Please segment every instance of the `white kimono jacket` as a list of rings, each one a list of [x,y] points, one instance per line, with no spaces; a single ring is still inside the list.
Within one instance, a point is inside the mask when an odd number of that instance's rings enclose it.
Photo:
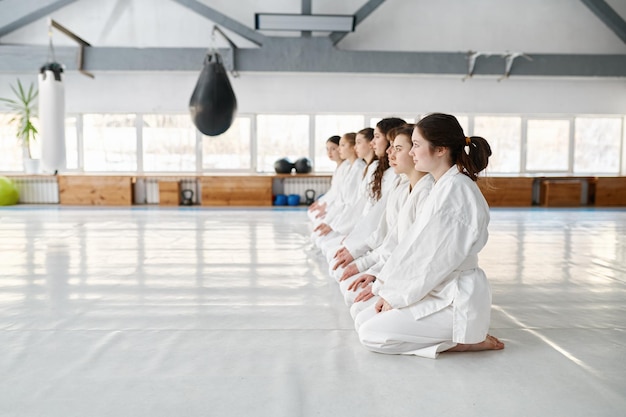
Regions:
[[[482,342],[485,338],[490,324],[491,291],[483,270],[479,268],[477,255],[488,240],[489,208],[476,183],[452,166],[435,184],[414,224],[398,245],[383,268],[372,288],[373,292],[383,298],[394,308],[407,308],[417,320],[453,305],[453,342],[466,344]]]
[[[369,193],[369,185],[372,180],[375,169],[368,169],[368,173],[362,182],[363,188],[360,189],[367,191],[361,195],[362,201],[356,202],[352,207],[346,208],[340,221],[328,223],[333,228],[332,232],[325,236],[316,243],[321,249],[326,256],[329,263],[332,262],[333,257],[337,250],[342,247],[342,241],[357,229],[362,229],[357,233],[370,232],[375,230],[384,212],[385,202],[388,195],[395,186],[397,176],[391,167],[384,172],[381,183],[381,198],[377,201],[372,198]]]
[[[408,182],[401,190],[404,198],[400,198],[397,201],[402,203],[400,209],[394,213],[394,218],[390,220],[389,231],[380,245],[363,256],[354,261],[360,271],[375,276],[379,274],[399,242],[414,223],[416,219],[417,213],[421,208],[429,195],[434,183],[433,177],[428,173],[418,181],[410,192]]]
[[[321,196],[316,200],[322,204],[326,204],[327,209],[337,197],[340,188],[351,165],[343,160],[336,168],[332,176],[330,188]],[[317,210],[312,212],[309,209],[308,216],[311,221],[315,221],[318,214]]]
[[[344,240],[343,245],[355,259],[363,255],[367,252],[381,245],[390,229],[395,223],[397,219],[397,214],[404,203],[408,194],[409,181],[407,177],[401,174],[396,176],[389,191],[383,193],[381,198],[368,215],[367,218],[362,218],[349,235]]]
[[[372,198],[370,192],[370,182],[372,181],[373,175],[378,165],[378,161],[374,160],[365,170],[358,187],[356,199],[349,204],[342,213],[339,213],[328,223],[333,230],[343,235],[347,234],[354,226],[359,216],[366,215],[375,202]]]
[[[356,199],[358,187],[366,163],[362,159],[358,158],[350,164],[348,161],[344,161],[340,166],[345,168],[345,172],[342,168],[341,175],[337,184],[336,191],[333,195],[333,199],[329,201],[326,210],[326,215],[321,219],[316,219],[316,223],[328,223],[334,217],[344,211],[344,209]]]
[[[342,161],[336,168],[332,176],[331,181],[330,188],[321,196],[317,199],[322,203],[327,203],[335,198],[337,193],[337,188],[341,185],[339,185],[345,176],[350,164]]]

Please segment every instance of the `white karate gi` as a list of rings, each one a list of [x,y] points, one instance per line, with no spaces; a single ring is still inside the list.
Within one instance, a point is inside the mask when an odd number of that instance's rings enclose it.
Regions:
[[[490,321],[491,291],[483,270],[479,268],[477,255],[488,240],[489,208],[476,183],[452,166],[435,184],[414,224],[392,253],[373,286],[373,292],[386,300],[394,310],[372,315],[373,306],[361,311],[355,321],[361,342],[368,348],[378,352],[412,354],[430,357],[459,343],[469,344],[482,342],[486,337]]]
[[[396,185],[396,180],[397,176],[391,167],[384,172],[381,182],[381,199],[377,200],[373,199],[369,191],[371,182],[376,168],[367,171],[369,172],[363,179],[360,190],[360,200],[355,202],[351,209],[346,210],[338,222],[330,223],[334,231],[325,236],[325,241],[319,246],[330,264],[335,254],[342,246],[343,241],[357,226],[361,228],[366,228],[373,231],[379,222],[379,218],[383,215],[384,204],[379,204],[380,200],[384,199]],[[375,218],[368,217],[367,215],[374,206],[379,206],[375,213]],[[367,219],[367,224],[362,223],[364,219]]]
[[[429,174],[421,178],[410,191],[408,181],[397,188],[390,198],[389,211],[391,215],[386,214],[389,231],[379,246],[353,261],[360,273],[341,282],[340,288],[348,305],[352,304],[355,298],[361,290],[353,291],[348,291],[348,287],[363,274],[378,276],[393,251],[416,220],[418,213],[429,195],[434,183],[433,177]],[[402,205],[398,210],[397,205]]]
[[[346,168],[345,175],[342,174],[341,182],[337,184],[337,191],[333,199],[327,207],[326,215],[320,219],[314,219],[314,227],[321,223],[328,223],[336,215],[343,212],[357,197],[358,187],[365,167],[365,163],[362,159],[358,158],[351,164],[345,160],[342,166],[346,163]],[[311,237],[317,246],[320,236],[316,231]]]
[[[411,184],[405,175],[401,174],[396,176],[394,183],[389,192],[384,194],[379,202],[384,202],[382,208],[383,212],[376,217],[378,224],[373,223],[374,218],[369,219],[366,224],[360,224],[347,236],[343,242],[343,246],[348,250],[354,260],[382,244],[387,234],[396,223],[398,213],[405,202],[409,194],[408,189]]]
[[[320,204],[326,204],[327,210],[337,196],[342,183],[345,179],[346,174],[350,167],[349,163],[345,161],[340,162],[335,169],[331,178],[331,184],[328,190],[316,200]],[[309,218],[312,222],[316,222],[316,216],[320,213],[317,211],[312,211],[308,210],[307,213]]]

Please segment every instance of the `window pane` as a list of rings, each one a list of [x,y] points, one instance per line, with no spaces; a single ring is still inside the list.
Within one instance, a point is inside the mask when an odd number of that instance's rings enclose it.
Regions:
[[[469,117],[467,116],[462,116],[454,115],[457,119],[462,128],[464,133],[467,135],[469,134]]]
[[[131,114],[116,115],[112,114],[88,114],[83,117],[84,135],[84,171],[137,171],[137,162],[135,115]]]
[[[495,173],[518,173],[520,169],[521,137],[521,117],[505,117],[477,116],[474,120],[474,135],[484,137],[488,142],[492,151],[492,155],[489,159],[488,172]]]
[[[8,113],[0,113],[0,172],[21,171],[23,170],[23,151],[20,143],[16,137],[16,132],[17,128],[15,124],[9,124],[9,122],[13,116]]]
[[[333,172],[336,167],[336,163],[328,159],[326,152],[326,142],[329,137],[336,135],[341,136],[346,133],[351,132],[357,132],[365,127],[364,122],[364,117],[361,115],[320,115],[315,117],[315,161],[314,172]]]
[[[248,117],[237,117],[229,129],[224,133],[216,137],[202,136],[203,169],[232,169],[247,170],[251,168],[251,119]]]
[[[143,163],[144,171],[161,172],[182,172],[196,171],[196,131],[189,115],[144,115],[142,132],[143,144]]]
[[[73,116],[65,118],[65,131],[66,153],[66,168],[69,170],[73,170],[78,169],[78,147],[77,124],[77,117]]]
[[[257,118],[257,143],[258,147],[257,168],[258,172],[274,172],[274,162],[278,159],[285,157],[295,160],[301,157],[309,157],[309,116],[303,115],[259,115]]]
[[[575,123],[574,173],[610,173],[614,174],[619,173],[621,132],[621,119],[613,118],[576,118]]]
[[[530,171],[568,171],[569,140],[569,128],[570,122],[567,120],[529,120],[527,127],[527,150],[526,169]]]

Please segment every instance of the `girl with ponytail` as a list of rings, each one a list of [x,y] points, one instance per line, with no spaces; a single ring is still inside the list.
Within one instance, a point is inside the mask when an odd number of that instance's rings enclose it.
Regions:
[[[456,118],[450,115],[435,113],[427,116],[418,122],[413,132],[411,154],[416,170],[430,173],[436,181],[413,224],[391,254],[372,286],[372,293],[378,298],[376,303],[366,308],[355,317],[355,324],[361,343],[370,350],[382,353],[415,355],[434,358],[441,352],[451,351],[501,350],[505,344],[487,333],[490,325],[491,293],[484,271],[478,266],[478,254],[488,239],[489,208],[475,182],[480,172],[486,168],[491,151],[488,142],[480,136],[466,137]]]

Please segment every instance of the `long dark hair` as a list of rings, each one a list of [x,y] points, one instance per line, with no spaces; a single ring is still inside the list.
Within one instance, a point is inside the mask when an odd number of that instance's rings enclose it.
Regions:
[[[384,172],[390,167],[387,152],[382,156],[378,157],[379,162],[370,185],[370,192],[373,199],[377,201],[382,197],[382,181]],[[402,126],[402,125],[406,124],[405,120],[395,117],[385,118],[379,121],[376,126],[385,137],[387,141],[387,149],[389,146],[390,140],[389,142],[387,135],[391,129]]]
[[[487,167],[489,158],[493,154],[487,141],[483,138],[478,136],[466,137],[457,119],[451,115],[440,113],[433,113],[428,115],[419,121],[416,126],[419,130],[422,136],[428,141],[431,148],[440,147],[445,147],[449,149],[451,162],[458,167],[459,171],[463,173],[475,182],[478,178],[478,174]],[[468,152],[464,151],[467,146]]]

